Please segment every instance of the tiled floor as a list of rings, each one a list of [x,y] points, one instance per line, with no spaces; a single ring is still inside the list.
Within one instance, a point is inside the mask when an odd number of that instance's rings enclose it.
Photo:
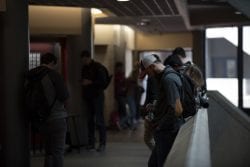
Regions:
[[[132,130],[112,131],[108,131],[108,141],[106,150],[102,154],[95,151],[88,151],[82,147],[80,155],[75,149],[73,152],[65,154],[65,159],[64,161],[65,167],[146,167],[148,158],[150,155],[150,151],[143,142],[143,123],[141,122],[137,130],[133,131]],[[33,157],[31,161],[31,167],[43,167],[43,157],[37,157]]]

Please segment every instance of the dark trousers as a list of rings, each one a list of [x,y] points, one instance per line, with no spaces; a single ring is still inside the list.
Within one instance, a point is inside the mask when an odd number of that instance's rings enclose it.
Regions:
[[[151,154],[150,158],[148,162],[148,167],[163,167],[165,161],[171,149],[177,135],[178,131],[174,130],[176,131],[161,130],[157,130],[154,132],[155,146]]]
[[[104,119],[104,94],[102,94],[94,98],[88,99],[86,99],[87,112],[88,124],[88,144],[94,146],[95,144],[95,128],[97,127],[99,134],[99,139],[100,145],[105,145],[106,143],[106,129]]]
[[[52,120],[47,123],[46,124],[43,131],[45,139],[45,158],[44,167],[63,167],[64,152],[64,148],[66,135],[67,128],[66,121],[65,119],[54,119],[56,120]]]
[[[126,96],[118,96],[116,97],[118,108],[120,122],[120,126],[122,127],[126,127],[128,123],[129,118],[126,111],[126,105],[127,101]]]

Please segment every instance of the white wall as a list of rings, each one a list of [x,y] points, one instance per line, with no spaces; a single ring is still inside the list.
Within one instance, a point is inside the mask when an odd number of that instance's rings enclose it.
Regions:
[[[111,25],[99,25],[99,24],[94,26],[94,44],[97,45],[112,45],[114,43],[115,31],[115,26]]]

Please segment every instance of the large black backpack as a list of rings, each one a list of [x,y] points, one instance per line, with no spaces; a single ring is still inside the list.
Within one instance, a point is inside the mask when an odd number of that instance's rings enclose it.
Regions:
[[[183,109],[183,114],[182,114],[184,118],[195,115],[197,111],[196,102],[195,98],[196,96],[194,84],[190,77],[187,75],[182,73],[178,73],[181,75],[179,75],[181,79],[182,83],[182,87],[183,93],[181,100],[182,105]]]
[[[104,67],[105,72],[106,76],[106,79],[104,85],[104,89],[106,89],[109,85],[111,81],[113,76],[109,74],[109,73],[106,67]]]
[[[190,116],[194,116],[196,114],[197,110],[195,97],[196,97],[195,89],[194,84],[190,77],[184,73],[180,72],[173,71],[171,70],[164,74],[167,75],[171,73],[174,73],[180,77],[182,84],[182,86],[181,99],[180,99],[182,104],[183,112],[182,114],[184,118],[186,118]]]
[[[47,77],[49,78],[48,73],[48,71],[46,71],[43,76],[44,77],[39,78],[31,79],[33,80],[28,80],[25,86],[25,105],[26,109],[29,114],[30,117],[31,127],[33,131],[40,131],[40,129],[42,126],[46,121],[50,114],[51,110],[52,106],[53,107],[55,100],[54,100],[52,104],[49,104],[49,102],[45,94],[45,87],[42,81]]]

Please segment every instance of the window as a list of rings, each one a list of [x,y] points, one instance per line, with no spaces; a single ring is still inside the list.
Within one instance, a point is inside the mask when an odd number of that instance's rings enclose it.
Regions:
[[[217,90],[236,106],[238,106],[238,90],[237,67],[237,58],[238,36],[238,27],[227,27],[225,28],[210,28],[206,30],[206,65],[207,87],[208,90]]]
[[[32,69],[40,65],[40,58],[41,54],[36,52],[31,52],[29,55],[29,69]]]
[[[249,68],[250,60],[250,26],[247,26],[243,27],[243,108],[250,108],[250,72]]]

